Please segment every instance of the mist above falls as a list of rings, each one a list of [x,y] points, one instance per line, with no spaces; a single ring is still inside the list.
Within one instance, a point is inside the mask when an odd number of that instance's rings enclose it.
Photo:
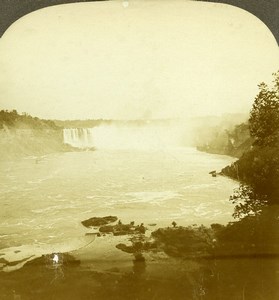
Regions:
[[[191,131],[189,127],[185,124],[161,125],[147,125],[141,126],[126,126],[106,125],[90,128],[65,128],[63,132],[64,139],[64,143],[69,144],[72,146],[80,148],[89,148],[93,147],[99,149],[117,149],[150,150],[154,150],[169,147],[177,147],[188,146],[192,144]]]

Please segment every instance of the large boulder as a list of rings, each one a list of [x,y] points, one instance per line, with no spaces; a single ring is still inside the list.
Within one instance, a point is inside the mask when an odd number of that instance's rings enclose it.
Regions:
[[[118,218],[115,216],[106,216],[104,217],[93,217],[89,219],[85,220],[81,222],[85,227],[90,227],[101,226],[109,224],[114,222],[117,221]]]

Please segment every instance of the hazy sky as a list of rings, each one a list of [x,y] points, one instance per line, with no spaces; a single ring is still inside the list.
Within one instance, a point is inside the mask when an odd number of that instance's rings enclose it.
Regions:
[[[273,36],[269,30],[259,19],[245,11],[235,7],[226,5],[188,1],[152,1],[118,1],[83,3],[62,5],[46,8],[27,15],[12,25],[0,40],[0,107],[7,109],[16,109],[20,112],[27,112],[38,117],[67,119],[82,118],[116,118],[120,119],[185,117],[193,115],[220,114],[226,112],[248,112],[258,90],[257,84],[262,81],[271,81],[271,73],[279,69],[279,49]]]

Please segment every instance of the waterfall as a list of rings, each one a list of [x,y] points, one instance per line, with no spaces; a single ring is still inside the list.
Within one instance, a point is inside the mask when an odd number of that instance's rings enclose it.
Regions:
[[[113,125],[99,126],[92,128],[68,128],[63,130],[64,139],[64,143],[79,148],[91,148],[93,147],[97,149],[128,149],[145,150],[164,149],[168,147],[175,147],[183,145],[181,141],[186,137],[185,127],[177,126],[161,126],[157,125],[135,126],[115,126]]]
[[[68,144],[74,147],[81,148],[89,148],[94,147],[93,130],[95,128],[67,128],[63,130],[63,136],[65,145],[66,144]]]

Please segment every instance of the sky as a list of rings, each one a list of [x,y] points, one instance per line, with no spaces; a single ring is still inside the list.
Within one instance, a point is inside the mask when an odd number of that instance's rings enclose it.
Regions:
[[[0,108],[13,109],[43,118],[56,119],[139,119],[182,118],[205,115],[219,115],[225,113],[248,113],[258,90],[257,84],[264,81],[269,83],[272,79],[272,73],[279,69],[279,49],[272,33],[258,18],[243,10],[229,5],[178,0],[152,1],[124,1],[92,2],[61,5],[45,8],[27,15],[17,21],[8,29],[0,40]]]

